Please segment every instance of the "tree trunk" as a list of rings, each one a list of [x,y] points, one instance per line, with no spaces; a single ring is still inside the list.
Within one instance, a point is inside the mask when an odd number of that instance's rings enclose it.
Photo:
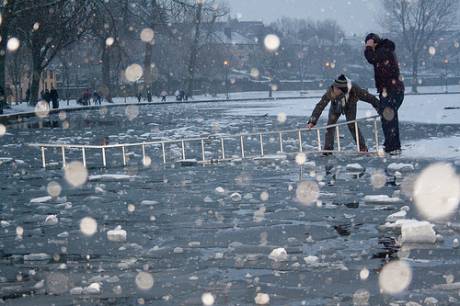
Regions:
[[[202,2],[198,2],[196,11],[195,24],[195,28],[194,39],[192,43],[190,59],[188,69],[188,75],[187,96],[192,97],[193,96],[194,80],[196,64],[197,59],[200,35],[201,35],[201,24],[203,4]]]
[[[42,98],[39,96],[40,82],[40,78],[42,71],[43,70],[39,67],[36,67],[34,66],[32,74],[31,91],[31,104],[34,105]]]
[[[145,89],[151,89],[152,83],[152,64],[153,48],[153,44],[149,42],[148,41],[145,45],[144,69],[144,79]]]
[[[8,33],[7,24],[2,24],[0,30],[0,34],[1,38],[0,45],[0,92],[3,91],[3,96],[0,96],[0,114],[3,113],[3,110],[6,103],[6,86],[5,88],[6,82],[6,65],[7,39]],[[2,22],[6,23],[6,19]]]
[[[34,105],[42,98],[39,96],[41,75],[43,70],[42,65],[42,59],[40,55],[40,48],[38,44],[37,45],[33,39],[31,48],[32,58],[32,70],[31,77],[32,77],[30,93],[30,100],[32,105]]]
[[[103,46],[102,59],[102,79],[103,87],[104,87],[102,95],[110,102],[112,102],[112,98],[111,91],[112,91],[111,80],[110,58],[110,47],[107,47],[104,42]]]
[[[412,91],[413,93],[417,93],[418,91],[418,57],[416,56],[413,57],[412,70]]]
[[[144,80],[145,90],[152,90],[152,84],[153,80],[152,75],[152,65],[154,41],[146,42],[145,46],[144,67]],[[160,22],[159,14],[158,12],[159,8],[156,0],[151,0],[151,10],[150,17],[152,18],[150,27],[153,32],[155,29],[155,24]]]

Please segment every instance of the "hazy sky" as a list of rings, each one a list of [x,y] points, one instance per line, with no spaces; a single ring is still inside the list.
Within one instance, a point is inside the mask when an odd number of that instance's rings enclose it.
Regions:
[[[226,0],[232,10],[232,16],[239,16],[241,20],[261,20],[267,23],[274,21],[284,16],[300,18],[310,18],[315,20],[334,19],[341,25],[348,34],[356,33],[361,34],[371,31],[380,31],[381,29],[376,17],[380,8],[379,4],[380,0]]]

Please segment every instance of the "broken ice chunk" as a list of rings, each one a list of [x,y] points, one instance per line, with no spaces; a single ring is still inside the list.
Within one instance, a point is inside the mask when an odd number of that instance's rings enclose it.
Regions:
[[[46,261],[51,259],[51,256],[47,254],[43,253],[31,253],[33,254],[24,255],[24,261]]]
[[[397,204],[402,202],[402,200],[400,198],[396,197],[390,197],[386,195],[368,195],[364,197],[364,202],[368,203],[381,204]]]
[[[352,172],[364,172],[365,170],[365,168],[361,165],[357,163],[352,163],[354,164],[349,164],[346,166],[346,170]]]
[[[83,292],[83,288],[81,287],[75,287],[71,289],[70,292],[71,295],[81,295]]]
[[[54,225],[58,224],[58,219],[56,215],[48,215],[45,220],[44,224],[47,225]]]
[[[120,241],[126,241],[127,233],[125,230],[122,230],[121,226],[117,226],[114,230],[110,230],[107,232],[107,236],[108,240],[113,241],[119,242]]]
[[[43,196],[45,197],[40,197],[31,199],[30,202],[31,203],[44,203],[49,201],[53,199],[52,198],[51,196]]]
[[[409,172],[414,170],[414,166],[412,164],[402,163],[392,163],[388,165],[387,169],[390,171],[397,172],[395,171],[402,172]]]
[[[149,206],[156,205],[159,203],[157,201],[147,200],[143,200],[141,203],[141,205],[145,206]]]
[[[409,222],[404,223],[401,227],[401,237],[402,235],[401,243],[436,243],[436,234],[433,228],[433,224],[426,221],[415,221]]]
[[[232,200],[232,201],[236,202],[241,201],[242,197],[239,193],[234,193],[230,196]]]
[[[93,283],[86,287],[85,287],[83,291],[85,295],[86,294],[100,294],[101,292],[101,285],[98,283]]]
[[[269,258],[270,259],[276,262],[285,261],[288,259],[288,255],[286,250],[283,248],[278,248],[276,249],[275,249],[270,253]]]
[[[388,216],[386,219],[387,222],[395,222],[397,220],[405,219],[407,215],[407,211],[403,210],[402,210]]]
[[[317,256],[313,256],[309,255],[311,256],[304,257],[304,260],[307,265],[310,265],[315,264],[319,261],[319,257]]]
[[[225,192],[224,188],[223,188],[219,186],[220,187],[216,187],[215,190],[217,193],[222,193],[220,194],[224,193],[225,193]]]

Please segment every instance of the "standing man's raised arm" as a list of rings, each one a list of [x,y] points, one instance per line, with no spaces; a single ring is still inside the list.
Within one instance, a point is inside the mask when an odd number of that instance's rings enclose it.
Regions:
[[[366,46],[364,53],[366,59],[369,63],[373,65],[377,62],[376,59],[376,53],[373,47],[369,46]]]

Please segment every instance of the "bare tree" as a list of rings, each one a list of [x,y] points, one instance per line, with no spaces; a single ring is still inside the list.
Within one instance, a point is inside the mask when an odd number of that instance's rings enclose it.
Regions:
[[[102,86],[100,88],[101,94],[110,102],[112,102],[112,92],[113,88],[112,79],[112,59],[114,54],[113,50],[119,46],[119,41],[116,12],[114,7],[109,7],[106,3],[102,1],[96,5],[93,12],[94,16],[92,20],[92,25],[90,34],[98,46],[100,51],[101,73]]]
[[[62,49],[66,48],[78,40],[87,30],[90,7],[89,0],[78,0],[74,1],[62,1],[49,6],[40,7],[26,13],[19,14],[18,27],[25,39],[26,45],[30,48],[32,59],[32,66],[31,99],[33,103],[37,102],[39,91],[39,84],[42,72]]]
[[[409,55],[412,63],[412,91],[417,92],[419,66],[422,59],[423,54],[428,46],[436,37],[440,33],[447,30],[454,25],[457,19],[458,7],[458,0],[382,0],[386,14],[384,21],[384,26],[392,33],[396,35],[402,43]]]
[[[156,40],[156,35],[161,32],[169,34],[172,34],[169,28],[170,17],[172,14],[172,10],[177,8],[177,6],[173,8],[171,5],[175,0],[138,0],[136,4],[131,7],[131,11],[143,27],[141,34],[141,38],[145,46],[144,57],[144,85],[150,89],[154,80],[152,69],[153,71],[154,47]],[[182,9],[179,5],[178,9]]]
[[[214,24],[218,18],[224,17],[228,14],[228,10],[224,5],[218,6],[215,1],[194,0],[192,20],[193,28],[192,37],[193,37],[190,48],[190,57],[188,65],[187,84],[187,94],[192,97],[193,93],[197,60],[199,54],[200,48],[209,37],[212,32],[212,24]],[[203,24],[206,22],[208,31],[207,33],[203,33]]]
[[[24,47],[20,47],[17,51],[7,58],[7,65],[6,69],[8,77],[11,82],[14,89],[14,94],[16,98],[16,102],[22,102],[23,96],[23,92],[24,88],[22,87],[23,83],[24,76],[30,74],[30,53],[28,49]]]
[[[35,11],[38,9],[49,7],[65,0],[9,0],[0,2],[0,14],[1,18],[0,27],[0,38],[1,36],[0,45],[0,87],[3,91],[5,88],[6,61],[7,49],[7,42],[11,35],[15,33],[16,25],[18,24],[19,16],[27,14]],[[0,112],[2,112],[3,106],[5,101],[4,97],[0,97]]]

